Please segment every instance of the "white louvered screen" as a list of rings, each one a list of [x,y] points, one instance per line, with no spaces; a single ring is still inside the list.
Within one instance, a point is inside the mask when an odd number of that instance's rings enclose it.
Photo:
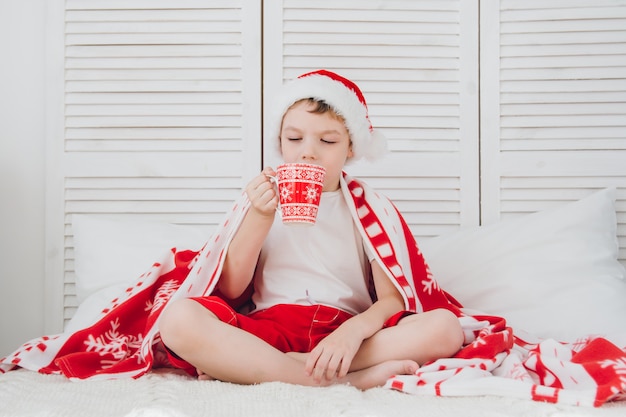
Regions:
[[[75,307],[71,218],[74,213],[94,213],[169,221],[209,228],[218,222],[246,180],[261,169],[261,118],[280,84],[306,71],[328,67],[354,80],[364,90],[373,123],[387,135],[391,152],[382,163],[349,166],[347,171],[364,179],[396,202],[418,239],[449,232],[461,226],[486,223],[581,198],[593,190],[612,185],[619,187],[618,216],[622,261],[626,260],[626,0],[491,1],[487,0],[320,0],[313,2],[285,0],[50,0],[47,4],[46,113],[46,333],[58,332]],[[276,164],[267,155],[272,142],[265,140],[265,163]]]
[[[327,0],[311,2],[287,0],[264,2],[264,26],[264,108],[271,106],[272,94],[283,82],[307,71],[323,68],[335,71],[356,82],[363,91],[368,103],[373,124],[387,135],[391,152],[382,163],[371,164],[364,163],[346,168],[348,172],[364,179],[395,202],[417,237],[433,236],[456,229],[459,225],[478,224],[478,64],[477,1],[419,1]],[[273,143],[266,138],[264,145],[268,155]],[[272,164],[276,162],[266,157],[266,163]]]
[[[540,210],[556,204],[581,198],[594,190],[610,186],[618,187],[618,229],[621,261],[626,264],[626,1],[588,0],[517,1],[511,0],[496,2],[485,0],[481,3],[481,135],[482,212],[483,222],[491,223],[508,216]]]
[[[59,178],[47,215],[51,224],[63,217],[64,230],[49,230],[48,246],[57,244],[63,255],[49,265],[47,280],[64,283],[64,320],[72,316],[75,305],[71,219],[74,213],[93,213],[195,225],[209,229],[220,221],[228,208],[239,195],[244,181],[261,168],[260,33],[260,1],[203,0],[66,0],[64,6],[62,80],[56,80],[65,87],[57,100],[62,103],[60,136],[53,139],[51,159],[59,162],[48,170],[50,174]],[[50,319],[47,328],[60,330],[62,320]],[[55,314],[62,309],[49,306]]]

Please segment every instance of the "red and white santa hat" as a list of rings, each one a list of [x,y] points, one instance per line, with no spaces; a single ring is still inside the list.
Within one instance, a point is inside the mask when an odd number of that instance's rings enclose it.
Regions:
[[[371,161],[381,158],[387,150],[386,139],[382,133],[374,129],[369,119],[366,101],[359,87],[351,81],[333,72],[323,69],[304,74],[285,84],[280,94],[273,101],[273,115],[269,120],[268,132],[271,138],[276,138],[276,145],[280,146],[280,131],[284,114],[297,101],[310,98],[323,101],[332,107],[344,120],[352,142],[353,160],[364,158]]]

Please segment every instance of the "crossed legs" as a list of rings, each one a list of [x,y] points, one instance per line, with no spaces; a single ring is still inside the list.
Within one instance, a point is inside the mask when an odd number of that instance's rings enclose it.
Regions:
[[[196,367],[203,378],[211,378],[235,383],[246,384],[274,381],[305,385],[321,385],[304,371],[305,354],[283,353],[256,336],[219,320],[212,312],[193,300],[182,299],[172,303],[164,313],[160,323],[161,337],[166,346],[186,361]],[[451,356],[461,347],[463,336],[457,317],[446,310],[436,310],[429,312],[405,317],[394,327],[383,329],[363,342],[345,378],[321,381],[322,386],[337,383],[347,383],[362,389],[383,385],[390,376],[401,374],[413,374],[420,364],[439,357]]]

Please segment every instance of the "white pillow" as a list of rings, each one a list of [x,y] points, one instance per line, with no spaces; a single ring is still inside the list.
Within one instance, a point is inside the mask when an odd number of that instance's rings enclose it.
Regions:
[[[99,317],[102,310],[115,298],[124,292],[126,288],[145,272],[171,248],[199,250],[211,234],[207,228],[177,225],[161,222],[138,221],[130,218],[117,218],[100,215],[72,215],[72,226],[74,238],[74,260],[76,295],[80,305],[72,318],[65,326],[65,332],[72,332],[89,326]]]
[[[599,334],[621,338],[626,334],[626,287],[624,267],[617,260],[619,248],[616,234],[615,189],[611,188],[596,192],[582,200],[541,212],[530,214],[489,226],[467,228],[453,234],[422,241],[420,247],[433,274],[441,286],[466,307],[506,318],[512,327],[538,336],[568,342],[589,334]]]
[[[98,290],[88,296],[79,306],[69,322],[66,323],[64,331],[70,333],[83,329],[96,322],[97,319],[100,318],[103,310],[110,305],[111,301],[123,294],[131,283],[118,283]]]
[[[124,219],[107,216],[75,214],[72,218],[72,227],[74,238],[74,263],[76,286],[76,293],[79,303],[97,291],[114,285],[131,283],[150,268],[154,262],[162,258],[163,254],[172,248],[199,250],[210,235],[205,228],[177,225],[161,222],[139,221],[128,218]]]
[[[563,341],[570,341],[589,334],[601,334],[623,340],[626,336],[626,287],[624,267],[617,261],[618,245],[616,236],[615,189],[607,189],[595,193],[580,201],[488,226],[468,228],[452,234],[420,242],[420,247],[435,277],[442,287],[468,308],[504,317],[517,330],[523,330],[542,337],[550,337]],[[128,220],[96,215],[73,215],[75,256],[76,290],[81,304],[67,328],[78,329],[90,324],[107,304],[172,247],[199,249],[210,234],[208,230],[162,223]]]

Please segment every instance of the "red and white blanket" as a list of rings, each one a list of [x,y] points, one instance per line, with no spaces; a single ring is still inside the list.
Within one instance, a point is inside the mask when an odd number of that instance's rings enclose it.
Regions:
[[[372,190],[365,184],[344,174],[342,189],[357,225],[366,242],[404,297],[406,309],[420,313],[436,308],[446,308],[457,314],[465,332],[465,346],[452,358],[445,358],[423,365],[414,375],[393,377],[386,383],[388,388],[410,393],[446,396],[499,395],[565,404],[599,406],[608,401],[626,399],[626,352],[603,338],[588,338],[569,346],[552,340],[535,340],[531,337],[514,333],[502,317],[466,315],[459,303],[439,287],[429,270],[405,221],[390,201]],[[219,279],[226,251],[233,236],[249,207],[249,202],[244,194],[200,251],[180,250],[173,248],[167,256],[157,262],[120,296],[112,301],[91,326],[75,332],[42,337],[26,343],[11,355],[0,360],[0,372],[6,372],[17,367],[81,379],[140,377],[154,367],[167,365],[161,346],[158,331],[159,316],[170,301],[177,298],[212,294]]]

